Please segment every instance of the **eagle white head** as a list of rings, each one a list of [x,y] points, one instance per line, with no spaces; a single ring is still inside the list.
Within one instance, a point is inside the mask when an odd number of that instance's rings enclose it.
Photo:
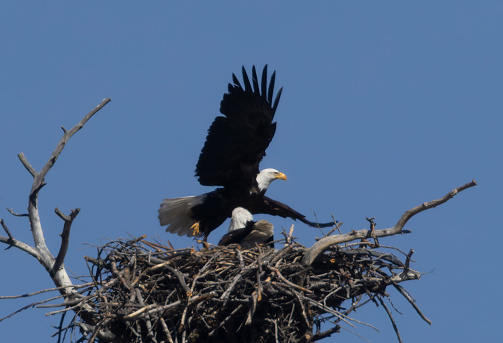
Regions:
[[[237,207],[232,211],[232,215],[231,220],[228,231],[230,232],[231,231],[243,228],[245,227],[247,222],[252,221],[253,221],[253,217],[251,213],[247,210],[241,207]]]
[[[257,176],[256,181],[257,179],[258,186],[260,191],[266,191],[269,186],[271,182],[277,179],[286,180],[287,180],[287,178],[285,174],[275,169],[269,168],[265,169],[263,169]]]

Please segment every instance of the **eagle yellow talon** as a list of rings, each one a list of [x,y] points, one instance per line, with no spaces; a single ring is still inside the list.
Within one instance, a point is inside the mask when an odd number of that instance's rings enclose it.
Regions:
[[[194,236],[198,236],[199,234],[199,222],[197,222],[195,223],[189,228],[193,230],[193,234]]]

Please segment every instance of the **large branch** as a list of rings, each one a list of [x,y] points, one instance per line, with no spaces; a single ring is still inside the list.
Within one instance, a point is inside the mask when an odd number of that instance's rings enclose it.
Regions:
[[[90,118],[112,100],[108,98],[103,100],[100,104],[84,116],[82,120],[69,130],[62,128],[64,133],[62,137],[52,153],[49,159],[39,172],[30,164],[23,153],[17,154],[22,164],[33,177],[33,183],[29,194],[28,213],[34,243],[33,247],[14,238],[2,220],[2,227],[9,237],[0,236],[0,242],[7,244],[10,247],[15,247],[28,253],[37,259],[45,268],[49,273],[53,281],[62,295],[64,296],[66,301],[82,297],[75,289],[63,265],[64,260],[68,246],[71,223],[78,213],[78,210],[73,210],[70,216],[65,216],[56,209],[57,213],[65,222],[62,234],[62,240],[57,258],[55,258],[46,245],[43,231],[38,210],[38,194],[45,184],[45,177],[56,161],[70,138],[84,126]],[[92,309],[88,306],[83,306],[80,316],[88,323],[93,324]]]
[[[33,176],[34,180],[30,193],[28,211],[32,233],[36,247],[42,251],[47,255],[50,253],[46,246],[40,221],[40,217],[38,211],[38,193],[45,184],[45,177],[56,161],[68,141],[75,133],[81,129],[90,118],[108,103],[112,100],[108,98],[102,101],[99,105],[92,110],[77,124],[70,130],[68,132],[63,126],[62,128],[64,132],[63,136],[51,155],[49,159],[39,173],[31,165],[23,153],[18,154],[18,157],[29,173]]]
[[[45,177],[56,161],[65,146],[71,137],[82,128],[91,117],[112,100],[108,98],[103,100],[100,104],[83,117],[81,121],[68,131],[63,127],[63,136],[57,145],[47,162],[39,172],[30,164],[23,153],[17,154],[21,162],[34,179],[29,195],[28,214],[33,238],[35,246],[33,247],[14,238],[2,220],[2,226],[8,235],[8,237],[0,236],[0,242],[13,246],[28,253],[36,258],[45,268],[49,273],[53,281],[58,288],[61,294],[65,297],[65,301],[71,301],[82,297],[75,289],[63,265],[64,260],[68,246],[71,223],[78,213],[78,210],[72,211],[71,216],[66,216],[56,209],[56,212],[65,222],[62,234],[62,240],[57,258],[55,258],[46,245],[43,231],[38,210],[38,194],[40,190],[45,184]],[[87,323],[91,325],[95,324],[93,313],[93,309],[88,305],[83,305],[79,313],[80,317]]]
[[[355,231],[345,234],[329,236],[322,239],[315,243],[305,254],[302,260],[303,264],[307,266],[311,265],[317,257],[330,247],[334,245],[371,237],[384,237],[404,233],[403,228],[409,219],[416,214],[435,207],[444,203],[460,192],[477,184],[475,180],[471,180],[473,181],[455,189],[450,192],[443,197],[439,199],[424,203],[407,211],[401,216],[396,225],[390,228],[372,231],[364,229],[364,230]]]
[[[62,266],[68,249],[71,224],[80,211],[80,209],[71,210],[70,216],[65,215],[56,207],[55,211],[58,216],[65,222],[61,236],[62,241],[60,247],[59,251],[52,269],[53,274],[57,272]]]

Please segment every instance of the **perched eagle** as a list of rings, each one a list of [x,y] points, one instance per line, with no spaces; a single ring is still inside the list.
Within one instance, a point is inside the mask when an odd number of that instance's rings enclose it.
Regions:
[[[225,116],[217,116],[210,127],[196,167],[195,174],[202,186],[221,186],[211,192],[197,196],[164,199],[159,210],[160,226],[169,225],[166,231],[180,235],[195,236],[204,235],[204,239],[228,218],[236,207],[242,207],[254,214],[263,213],[301,221],[313,227],[328,227],[334,223],[320,224],[308,221],[304,216],[283,203],[269,198],[264,195],[271,182],[278,179],[286,180],[286,175],[274,169],[265,169],[259,172],[259,163],[266,154],[265,151],[275,134],[276,124],[273,120],[283,88],[280,88],[273,102],[275,75],[275,71],[272,75],[268,87],[267,66],[264,67],[260,83],[253,65],[251,82],[244,68],[242,68],[244,88],[233,73],[233,84],[228,84],[228,93],[224,94],[219,111]]]
[[[251,213],[242,207],[238,207],[232,211],[231,224],[230,222],[229,232],[222,237],[218,244],[219,246],[223,246],[231,244],[239,244],[244,249],[254,248],[257,245],[263,245],[273,241],[273,225],[265,220],[254,221]]]

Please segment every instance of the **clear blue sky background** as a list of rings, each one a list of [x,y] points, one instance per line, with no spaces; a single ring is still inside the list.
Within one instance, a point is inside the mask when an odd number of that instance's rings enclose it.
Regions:
[[[0,207],[25,212],[32,179],[16,158],[23,151],[33,166],[40,170],[62,136],[61,125],[69,129],[105,97],[113,99],[69,143],[48,176],[40,197],[40,209],[47,242],[56,254],[63,222],[52,212],[57,206],[67,214],[71,208],[83,209],[72,226],[71,245],[65,265],[78,275],[87,273],[83,255],[95,256],[95,249],[82,243],[100,244],[110,238],[146,235],[168,240],[177,248],[195,245],[193,239],[166,234],[157,222],[157,210],[162,198],[201,194],[212,189],[200,186],[192,174],[209,125],[218,113],[220,100],[233,73],[239,73],[242,65],[277,70],[277,86],[285,87],[277,114],[278,130],[261,167],[273,167],[288,174],[288,182],[275,182],[267,193],[312,218],[313,209],[321,221],[330,220],[331,213],[344,223],[343,232],[369,227],[364,217],[376,216],[377,228],[392,227],[405,210],[442,196],[454,188],[475,179],[480,183],[441,206],[415,216],[406,226],[413,234],[381,240],[385,244],[415,250],[413,268],[425,273],[420,281],[404,283],[433,325],[425,324],[399,294],[390,289],[392,300],[401,313],[394,315],[405,342],[495,342],[499,334],[502,301],[500,264],[502,171],[503,3],[499,1],[366,1],[322,1],[301,5],[290,2],[150,2],[141,4],[124,2],[7,2],[0,3],[1,55],[0,100]],[[1,295],[14,295],[54,286],[39,262],[19,250],[0,251]],[[60,317],[45,317],[46,309],[32,309],[0,323],[2,342],[49,342]],[[352,316],[379,327],[381,334],[362,326],[352,329],[373,342],[395,342],[393,330],[383,309],[368,305]],[[31,241],[27,220],[0,211],[16,238]],[[320,232],[295,222],[295,233],[301,243],[311,245]],[[8,313],[39,298],[0,302],[0,317]],[[271,220],[278,231],[293,224],[291,220],[255,216]],[[363,342],[359,338],[347,332],[334,336],[343,342]],[[209,237],[215,244],[225,230],[224,226]]]

